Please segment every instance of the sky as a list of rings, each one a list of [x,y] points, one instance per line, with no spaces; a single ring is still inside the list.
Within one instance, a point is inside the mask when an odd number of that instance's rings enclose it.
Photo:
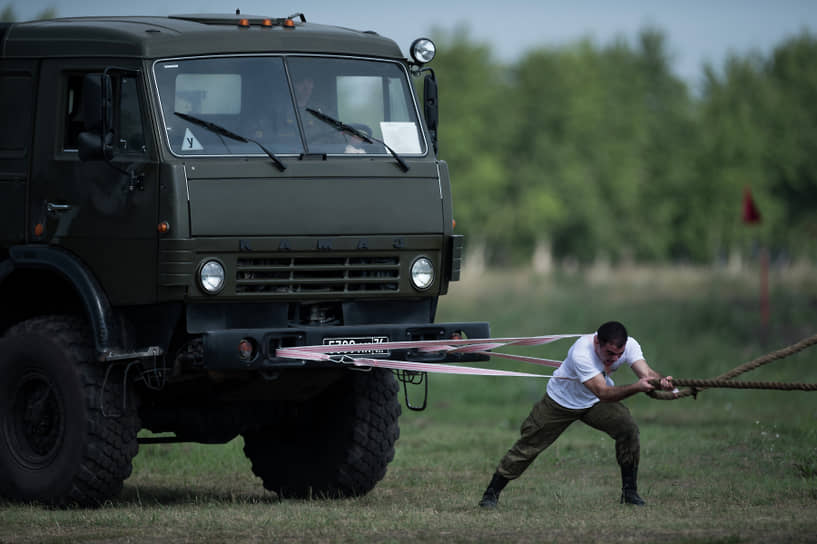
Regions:
[[[699,82],[705,61],[719,69],[729,53],[743,55],[753,51],[768,55],[782,40],[805,31],[817,36],[817,0],[473,0],[469,1],[435,0],[428,2],[413,0],[265,0],[144,0],[124,2],[115,0],[0,0],[0,9],[11,5],[18,20],[33,19],[46,8],[55,8],[58,16],[113,15],[161,15],[192,13],[234,13],[237,7],[245,14],[281,17],[300,12],[311,22],[340,25],[361,30],[373,30],[395,40],[405,53],[414,38],[429,35],[433,27],[447,32],[464,25],[473,41],[491,45],[497,60],[511,63],[525,52],[540,46],[562,46],[586,38],[602,46],[618,38],[633,41],[646,25],[661,30],[666,37],[674,72],[693,86]]]

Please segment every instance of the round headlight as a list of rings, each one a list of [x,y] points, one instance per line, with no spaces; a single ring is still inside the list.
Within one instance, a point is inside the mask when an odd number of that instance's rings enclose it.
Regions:
[[[420,257],[414,261],[411,267],[410,273],[411,280],[414,287],[419,290],[424,290],[429,288],[433,282],[434,278],[434,270],[432,262],[427,257]]]
[[[430,39],[424,38],[420,38],[413,41],[409,50],[414,61],[420,64],[424,64],[430,62],[435,57],[436,51],[436,46]]]
[[[200,268],[199,275],[199,283],[204,292],[208,294],[215,294],[221,291],[224,285],[225,275],[224,268],[221,263],[215,260],[206,261]]]

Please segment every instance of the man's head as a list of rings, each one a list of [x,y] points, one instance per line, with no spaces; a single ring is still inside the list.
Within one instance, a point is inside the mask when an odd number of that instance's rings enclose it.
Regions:
[[[314,87],[314,79],[307,77],[295,82],[294,87],[298,107],[306,107],[309,103]]]
[[[594,339],[594,347],[598,356],[606,366],[611,365],[617,361],[623,353],[628,336],[626,328],[620,323],[616,321],[609,321],[600,326]]]

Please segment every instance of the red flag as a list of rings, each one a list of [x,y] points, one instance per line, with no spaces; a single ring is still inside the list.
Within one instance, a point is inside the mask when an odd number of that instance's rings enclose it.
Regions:
[[[742,218],[744,223],[749,224],[761,223],[761,215],[756,206],[753,200],[750,189],[747,186],[744,190],[743,201],[743,211]]]

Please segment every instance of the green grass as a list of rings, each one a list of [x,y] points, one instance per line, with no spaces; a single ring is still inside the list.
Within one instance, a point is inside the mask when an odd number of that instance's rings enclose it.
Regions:
[[[279,501],[252,475],[239,439],[223,446],[188,444],[142,446],[122,496],[97,510],[59,510],[30,505],[0,504],[0,542],[356,542],[817,542],[817,393],[725,390],[704,390],[696,400],[658,401],[641,396],[625,400],[641,427],[640,493],[648,502],[646,509],[619,506],[619,479],[611,439],[577,422],[516,481],[509,484],[496,511],[482,511],[476,505],[497,462],[517,437],[519,424],[543,392],[545,380],[435,375],[431,376],[429,409],[419,413],[404,409],[396,457],[385,479],[366,497],[335,501]],[[641,342],[649,363],[661,372],[687,378],[707,378],[817,332],[817,284],[776,277],[772,285],[772,318],[767,331],[761,326],[754,278],[689,277],[674,271],[654,271],[590,283],[577,278],[547,279],[522,273],[491,274],[454,285],[440,307],[438,320],[488,320],[494,337],[590,331],[607,319],[620,319]],[[817,382],[817,346],[743,376],[747,379]],[[561,358],[569,346],[569,340],[537,348],[520,348],[515,352]],[[490,365],[528,371],[530,366],[498,361]],[[631,380],[626,369],[614,376],[620,384]]]

